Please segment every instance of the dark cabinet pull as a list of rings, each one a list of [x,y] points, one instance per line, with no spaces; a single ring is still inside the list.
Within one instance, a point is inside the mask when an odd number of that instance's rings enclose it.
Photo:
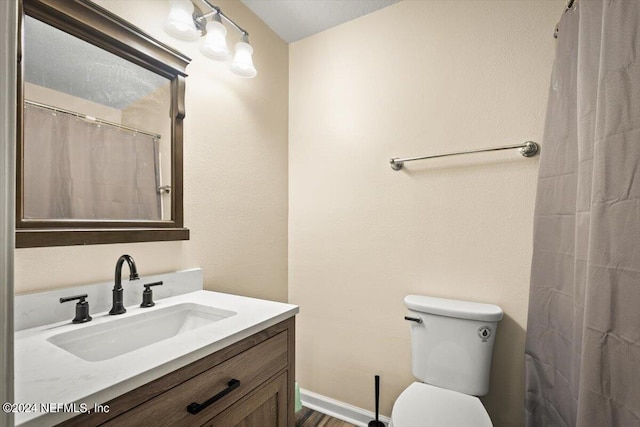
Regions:
[[[187,411],[192,414],[196,414],[198,413],[210,405],[221,399],[232,391],[240,386],[240,381],[236,379],[232,379],[227,383],[228,387],[218,393],[203,403],[201,404],[194,402],[187,406]]]

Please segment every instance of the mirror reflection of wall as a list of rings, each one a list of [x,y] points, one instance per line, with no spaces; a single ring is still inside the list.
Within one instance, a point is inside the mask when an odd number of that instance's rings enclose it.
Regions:
[[[170,194],[160,189],[171,184],[171,157],[170,80],[35,19],[25,15],[24,33],[24,217],[33,219],[167,220],[171,218]]]

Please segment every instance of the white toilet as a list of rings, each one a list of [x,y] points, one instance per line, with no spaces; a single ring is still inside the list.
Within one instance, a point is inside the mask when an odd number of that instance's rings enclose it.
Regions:
[[[404,390],[395,402],[392,411],[390,427],[493,427],[490,418],[477,396],[484,396],[488,391],[491,360],[497,325],[503,315],[502,309],[495,305],[413,295],[408,295],[404,301],[411,313],[405,317],[411,324],[412,356],[413,375],[421,382],[414,382]]]

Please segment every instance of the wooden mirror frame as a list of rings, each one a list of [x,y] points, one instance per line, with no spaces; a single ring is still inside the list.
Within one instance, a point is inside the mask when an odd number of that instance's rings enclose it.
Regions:
[[[16,248],[123,243],[157,241],[189,240],[189,231],[183,224],[183,128],[186,67],[192,59],[153,38],[120,17],[87,0],[20,0],[19,44],[17,59],[18,66],[16,178]],[[24,75],[22,56],[23,48],[23,27],[25,14],[167,78],[171,81],[171,194],[171,221],[127,220],[28,219],[24,219],[23,172],[23,135]]]

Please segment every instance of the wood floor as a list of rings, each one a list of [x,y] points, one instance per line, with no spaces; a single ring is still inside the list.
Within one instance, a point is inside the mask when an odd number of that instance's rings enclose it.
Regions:
[[[321,413],[312,410],[304,407],[296,414],[296,421],[295,426],[298,427],[356,427],[353,425]]]

